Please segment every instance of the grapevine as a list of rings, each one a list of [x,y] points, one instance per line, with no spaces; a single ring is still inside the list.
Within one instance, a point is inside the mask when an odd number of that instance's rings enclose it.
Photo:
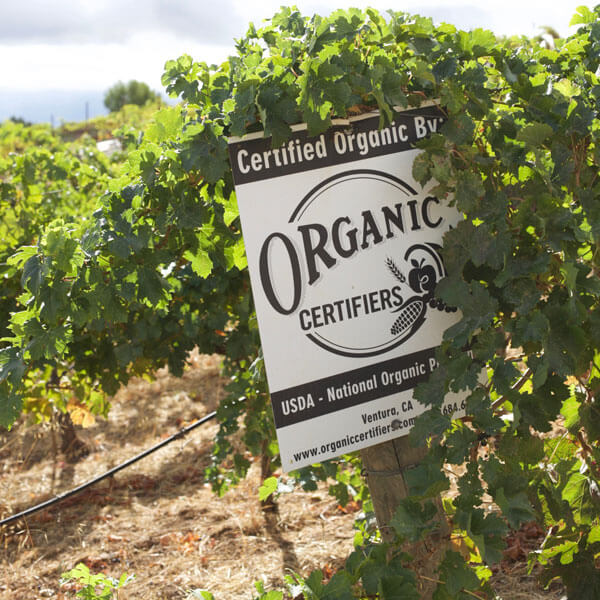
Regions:
[[[0,423],[8,427],[52,380],[90,405],[104,407],[106,398],[135,375],[151,373],[165,364],[178,375],[191,348],[224,355],[224,371],[231,379],[229,394],[217,410],[220,425],[209,475],[219,494],[245,474],[255,456],[260,456],[263,477],[278,470],[278,458],[227,150],[227,138],[261,130],[276,146],[285,142],[294,124],[307,123],[310,135],[326,131],[334,119],[378,109],[382,126],[393,120],[395,106],[417,106],[424,100],[436,100],[448,115],[442,131],[420,142],[412,175],[442,202],[454,203],[466,218],[445,236],[442,253],[447,276],[435,285],[435,308],[458,307],[463,318],[447,331],[437,357],[439,366],[417,390],[417,398],[431,408],[412,429],[415,443],[430,443],[428,458],[411,472],[411,497],[399,507],[394,525],[399,539],[417,539],[425,533],[432,515],[427,502],[450,484],[444,469],[464,465],[453,510],[453,526],[476,545],[477,577],[456,553],[449,552],[439,566],[439,599],[481,594],[491,565],[501,559],[505,532],[535,518],[549,533],[533,560],[542,564],[546,583],[560,577],[571,598],[596,598],[600,592],[599,421],[597,396],[600,381],[599,186],[600,152],[600,9],[581,8],[574,19],[579,32],[549,49],[536,40],[500,39],[481,29],[467,32],[402,13],[350,10],[308,19],[289,7],[236,41],[236,54],[220,66],[210,66],[185,56],[166,62],[163,83],[180,105],[158,109],[139,144],[132,142],[125,163],[113,171],[100,156],[96,172],[79,171],[73,193],[83,193],[87,180],[95,212],[74,213],[74,204],[54,221],[46,215],[29,230],[2,248],[8,282],[1,309],[12,314],[0,348]],[[20,214],[53,191],[68,200],[56,154],[32,147],[1,158],[0,200],[3,213],[17,224]],[[359,548],[330,583],[340,593],[387,596],[385,590],[402,589],[406,598],[415,597],[414,581],[400,552],[383,545]],[[354,456],[297,472],[296,482],[309,490],[317,478],[335,477],[343,484]],[[450,411],[441,409],[446,393],[467,390],[466,420],[452,422]],[[27,157],[53,176],[41,190]],[[560,427],[573,451],[565,451],[549,433]],[[497,514],[484,510],[484,493],[500,508]],[[403,276],[391,258],[386,267],[398,281]],[[320,589],[318,576],[295,582]],[[485,457],[477,451],[482,440],[493,440]],[[349,488],[335,485],[340,496]]]

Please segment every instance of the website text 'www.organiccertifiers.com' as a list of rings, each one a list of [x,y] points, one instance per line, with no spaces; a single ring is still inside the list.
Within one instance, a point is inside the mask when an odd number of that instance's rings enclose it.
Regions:
[[[416,418],[412,417],[407,418],[400,415],[395,407],[392,407],[369,413],[362,413],[361,418],[363,423],[371,425],[369,428],[353,434],[348,434],[344,437],[333,440],[314,447],[298,451],[293,454],[294,462],[302,462],[319,457],[331,457],[344,453],[344,448],[353,449],[358,444],[378,439],[389,434],[392,430],[400,432],[404,429],[410,429],[414,424]]]

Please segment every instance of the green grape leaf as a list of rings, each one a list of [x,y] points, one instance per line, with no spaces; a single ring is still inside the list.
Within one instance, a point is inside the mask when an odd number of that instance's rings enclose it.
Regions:
[[[409,469],[405,472],[405,480],[408,488],[411,495],[422,498],[434,496],[449,488],[449,481],[440,467],[432,450],[424,460],[413,468]]]
[[[480,586],[480,582],[476,574],[465,562],[462,556],[456,552],[448,550],[438,568],[439,577],[443,583],[434,593],[433,600],[450,600],[456,597],[463,590],[476,591]]]
[[[259,489],[259,499],[262,503],[270,496],[276,492],[278,487],[278,477],[270,477],[265,479]]]
[[[379,597],[383,600],[417,600],[421,597],[416,588],[415,584],[401,575],[393,575],[389,576],[383,577],[379,583],[378,590],[377,589]]]
[[[23,401],[21,396],[15,394],[8,386],[6,382],[0,382],[0,426],[9,429],[13,424],[21,412],[23,405]]]
[[[167,141],[174,141],[177,137],[183,125],[183,118],[179,107],[170,107],[160,110],[155,113],[153,121],[146,130],[145,137],[148,141],[158,144]]]
[[[397,534],[409,541],[414,542],[420,540],[426,534],[432,531],[436,527],[436,523],[430,522],[436,517],[436,506],[431,502],[422,503],[413,501],[404,498],[399,504],[394,515],[389,524],[394,528]]]
[[[518,529],[522,523],[532,520],[534,516],[534,512],[525,492],[521,492],[507,497],[503,487],[495,493],[494,498],[511,527]]]
[[[21,354],[15,348],[5,348],[0,350],[0,384],[6,380],[14,384],[17,384],[23,376],[26,370],[26,365]]]
[[[38,293],[48,271],[48,266],[37,254],[27,259],[24,265],[21,280],[23,286],[34,294]]]
[[[569,24],[571,26],[581,24],[587,24],[592,23],[596,20],[596,16],[593,11],[586,6],[582,5],[577,7],[576,12],[573,16]]]
[[[529,123],[519,131],[516,138],[517,140],[525,142],[526,145],[532,147],[538,147],[552,135],[554,130],[551,126],[544,123]]]
[[[323,594],[321,597],[322,600],[354,600],[354,595],[352,589],[353,582],[349,574],[343,571],[338,571],[323,588]]]
[[[194,252],[188,249],[183,255],[190,263],[193,270],[196,274],[204,279],[209,276],[213,268],[213,263],[209,255],[205,250],[199,248]]]

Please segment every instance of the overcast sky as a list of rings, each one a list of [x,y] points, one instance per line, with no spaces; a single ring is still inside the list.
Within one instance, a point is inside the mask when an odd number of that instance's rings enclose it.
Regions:
[[[0,0],[0,121],[12,115],[36,121],[80,120],[84,118],[86,101],[91,116],[105,112],[102,102],[104,91],[119,80],[137,79],[146,82],[155,90],[162,91],[160,79],[165,61],[186,53],[205,62],[221,62],[232,52],[234,39],[243,35],[249,21],[257,24],[273,15],[284,2],[277,0]],[[486,2],[466,0],[382,1],[296,0],[296,4],[305,15],[317,13],[325,15],[342,6],[373,7],[385,12],[389,8],[430,16],[437,22],[446,21],[465,29],[484,27],[500,34],[538,34],[540,26],[551,25],[563,35],[570,34],[569,22],[577,6],[586,3],[582,0],[539,1],[491,0]]]

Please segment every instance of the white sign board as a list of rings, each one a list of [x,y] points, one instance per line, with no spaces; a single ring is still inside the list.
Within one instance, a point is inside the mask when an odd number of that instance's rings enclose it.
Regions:
[[[249,136],[231,141],[229,149],[283,468],[288,471],[407,434],[423,407],[412,398],[412,389],[436,368],[434,354],[444,330],[458,320],[457,311],[438,302],[433,296],[436,283],[445,274],[439,251],[443,233],[460,220],[462,216],[420,187],[411,175],[415,155],[414,142],[438,130],[444,119],[436,107],[430,106],[398,113],[392,125],[380,130],[378,115],[366,115],[332,126],[325,134],[310,138],[305,130],[296,131],[285,145],[273,149],[269,139]],[[445,401],[452,407],[458,398],[450,396]]]

